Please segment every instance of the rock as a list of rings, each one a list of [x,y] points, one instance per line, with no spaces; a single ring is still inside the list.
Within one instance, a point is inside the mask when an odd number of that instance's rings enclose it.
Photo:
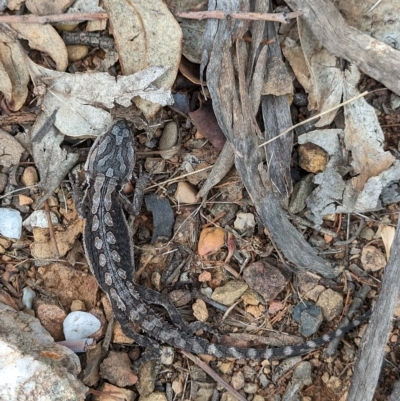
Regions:
[[[247,213],[239,212],[234,222],[234,227],[239,233],[244,235],[246,236],[250,236],[254,233],[255,225],[255,219],[253,214],[251,213]]]
[[[325,240],[322,236],[316,234],[312,234],[309,239],[308,241],[312,247],[323,249],[327,248],[328,245]]]
[[[311,306],[302,311],[300,321],[301,319],[300,334],[307,338],[315,333],[316,333],[322,323],[323,319],[321,308],[315,305],[311,305]]]
[[[390,98],[390,106],[393,111],[399,107],[400,107],[400,96],[397,95],[393,93],[391,93]]]
[[[263,315],[263,311],[257,306],[252,305],[248,305],[247,307],[246,305],[246,312],[250,313],[250,314],[256,318],[258,318],[262,316]]]
[[[178,290],[174,290],[169,293],[168,296],[172,302],[173,302],[176,307],[181,307],[188,304],[192,299],[192,293],[187,290],[182,289]]]
[[[179,182],[178,181],[177,189],[175,193],[175,199],[180,203],[193,204],[197,202],[197,189],[187,182],[183,181]]]
[[[195,303],[192,305],[193,313],[196,319],[202,322],[206,322],[207,321],[209,316],[208,311],[206,304],[203,300],[199,299],[197,299]]]
[[[28,287],[24,287],[22,291],[23,293],[22,302],[24,306],[28,309],[32,309],[33,300],[35,299],[36,295],[36,294],[31,288],[27,286]]]
[[[261,296],[256,292],[254,290],[248,289],[243,293],[242,298],[242,300],[245,306],[250,305],[256,306],[260,304],[263,300]]]
[[[2,129],[0,129],[0,137],[1,149],[0,166],[4,167],[1,171],[6,172],[12,166],[16,166],[19,162],[24,151],[25,151],[21,144],[11,135]]]
[[[134,342],[134,340],[126,336],[123,332],[121,327],[119,323],[115,321],[114,323],[113,330],[112,338],[112,342],[118,344],[133,344]]]
[[[221,303],[225,305],[229,306],[236,302],[246,290],[247,290],[248,286],[245,282],[237,280],[230,280],[227,284],[221,287],[216,288],[213,293],[211,297],[213,300]]]
[[[362,265],[365,271],[370,272],[374,272],[379,270],[386,266],[386,258],[382,252],[379,249],[372,245],[367,245],[362,249],[361,260]]]
[[[343,297],[338,293],[330,289],[326,289],[328,290],[323,291],[320,296],[316,304],[321,308],[323,316],[326,321],[330,321],[340,314],[343,308]]]
[[[21,180],[22,184],[28,187],[32,186],[37,184],[39,180],[38,175],[36,168],[32,166],[27,166],[29,167],[25,168],[23,173],[21,177]]]
[[[221,373],[225,375],[229,375],[232,374],[233,369],[234,365],[234,363],[233,361],[230,361],[226,362],[220,362],[218,366],[219,369]]]
[[[54,343],[53,339],[40,324],[39,320],[23,312],[17,312],[4,304],[0,304],[0,325],[1,329],[0,344],[0,376],[7,379],[6,384],[0,385],[0,399],[9,401],[30,400],[56,400],[75,401],[84,399],[88,389],[76,378],[81,369],[79,358],[70,349]]]
[[[100,366],[100,376],[105,379],[119,387],[125,387],[134,385],[137,382],[138,378],[131,369],[132,364],[128,356],[125,352],[120,352],[110,351],[109,355],[103,362]]]
[[[301,316],[301,321],[300,334],[304,336],[304,337],[308,337],[316,333],[320,326],[323,320],[322,314],[320,308],[314,307],[315,308],[310,308],[304,311]]]
[[[83,301],[79,300],[73,300],[70,307],[71,312],[78,311],[86,311],[85,303]]]
[[[318,285],[303,295],[304,299],[309,300],[316,302],[318,299],[320,295],[326,288],[322,285]]]
[[[258,385],[255,383],[246,383],[243,389],[245,393],[250,394],[255,394],[258,390]]]
[[[236,390],[239,390],[243,388],[245,384],[244,376],[242,372],[240,371],[238,371],[234,373],[232,377],[231,382],[232,387]]]
[[[8,178],[7,174],[3,173],[0,173],[0,193],[1,195],[6,187]]]
[[[135,401],[137,395],[133,391],[126,389],[120,388],[108,383],[103,383],[98,390],[102,392],[101,396],[99,395],[93,395],[93,401],[112,401],[119,400],[130,401]]]
[[[312,367],[309,361],[304,361],[299,363],[294,370],[291,380],[289,384],[286,388],[283,397],[284,400],[293,401],[298,400],[298,392],[302,390],[304,386],[308,386],[312,383],[311,376]]]
[[[68,45],[67,48],[68,60],[72,62],[78,61],[84,59],[88,54],[89,50],[88,46],[78,44],[76,45]]]
[[[155,392],[145,396],[141,396],[138,401],[167,401],[166,395],[163,393],[159,392]]]
[[[308,105],[308,97],[307,93],[302,92],[298,92],[293,95],[293,104],[299,107],[304,107]]]
[[[63,322],[67,314],[57,303],[43,299],[36,299],[34,304],[36,315],[45,329],[49,332],[56,341],[61,341],[64,339],[63,330]]]
[[[183,391],[183,384],[179,377],[175,378],[177,379],[174,379],[171,386],[174,393],[178,395],[182,393]]]
[[[3,238],[0,237],[0,245],[1,245],[6,249],[7,249],[11,246],[13,242],[11,240]]]
[[[22,218],[20,212],[16,210],[8,208],[3,208],[3,206],[0,210],[0,234],[7,238],[11,239],[15,239],[19,240],[21,236],[22,228]]]
[[[166,124],[163,130],[163,132],[160,138],[159,145],[159,149],[162,151],[169,150],[173,148],[177,143],[178,139],[178,129],[177,124],[173,121],[171,121]],[[169,159],[175,154],[175,150],[172,154],[168,154],[162,153],[161,156],[165,159]]]
[[[306,208],[306,200],[313,190],[314,190],[315,186],[313,182],[314,174],[309,174],[302,178],[294,187],[291,196],[289,206],[289,211],[294,214],[300,213],[302,211]]]
[[[218,220],[219,226],[224,227],[228,224],[235,218],[238,211],[240,209],[238,205],[233,203],[215,203],[211,209],[211,213],[214,217],[224,215]]]
[[[327,152],[320,147],[312,143],[307,143],[299,145],[298,149],[299,155],[299,163],[300,167],[309,172],[316,174],[325,171],[328,161],[328,156]]]
[[[97,302],[97,297],[98,285],[96,279],[91,275],[68,267],[63,263],[52,263],[45,266],[39,267],[37,271],[37,279],[41,281],[41,286],[47,291],[58,298],[61,304],[65,309],[70,308],[72,301],[78,299],[84,302],[87,310],[94,308]]]
[[[101,328],[101,322],[96,317],[89,313],[80,311],[75,311],[68,314],[63,323],[64,336],[67,341],[71,341],[75,340],[84,339],[88,337],[93,334]]]
[[[198,243],[198,252],[200,256],[208,255],[216,252],[224,245],[225,241],[225,230],[219,227],[206,227],[201,231]]]
[[[268,302],[276,298],[276,297],[286,286],[289,281],[289,275],[285,276],[280,270],[264,260],[260,260],[249,265],[243,274],[243,277],[251,289],[256,291],[263,296],[264,300]]]
[[[33,199],[25,195],[21,194],[19,194],[18,197],[18,202],[20,206],[25,206],[30,205],[34,202]]]
[[[233,395],[227,392],[226,392],[221,395],[221,401],[237,401],[237,398]],[[207,401],[211,400],[211,398],[204,398],[200,401]],[[197,400],[197,397],[196,398]]]
[[[48,221],[46,212],[43,210],[36,210],[23,222],[23,226],[27,228],[28,230],[32,231],[33,227],[46,228],[48,228]],[[57,216],[52,212],[50,212],[51,220],[53,225],[58,225],[59,223]]]
[[[145,399],[152,394],[155,388],[156,368],[156,361],[152,360],[146,362],[140,367],[138,375],[139,379],[138,383],[136,385],[137,390],[141,396],[139,400]]]
[[[174,348],[166,346],[162,347],[162,352],[161,356],[160,361],[163,365],[171,365],[173,364],[175,355]]]
[[[360,238],[364,239],[368,241],[370,241],[374,238],[375,234],[375,232],[372,228],[368,227],[366,227],[361,231],[360,236]]]
[[[274,371],[273,375],[272,376],[272,382],[275,383],[287,372],[291,369],[299,362],[302,360],[301,356],[294,356],[296,357],[287,358],[282,361]]]

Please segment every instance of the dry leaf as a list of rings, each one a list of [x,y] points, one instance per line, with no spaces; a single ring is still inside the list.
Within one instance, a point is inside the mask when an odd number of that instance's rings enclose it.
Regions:
[[[59,0],[55,1],[41,0],[27,0],[26,5],[27,9],[33,14],[42,16],[45,15],[63,14],[70,5],[74,3],[74,0]]]
[[[396,229],[392,226],[384,226],[381,231],[381,235],[384,245],[386,253],[386,257],[388,261],[389,260],[391,247],[394,239]]]
[[[296,77],[309,95],[308,102],[308,106],[309,110],[316,110],[323,112],[339,104],[343,93],[343,75],[337,65],[337,61],[336,57],[323,48],[308,26],[299,20],[298,27],[298,32],[293,30],[285,40],[282,49],[292,68]],[[331,123],[336,115],[336,110],[320,118],[315,127],[322,127]],[[299,41],[297,38],[297,32],[300,37]]]
[[[103,5],[109,16],[109,20],[119,57],[122,70],[124,75],[129,75],[145,69],[150,66],[160,65],[168,67],[168,72],[154,82],[157,87],[170,89],[175,81],[181,56],[182,31],[178,23],[162,0],[154,0],[150,2],[146,0],[104,0]],[[151,119],[160,109],[160,106],[136,97],[133,102],[143,111],[147,119]]]
[[[38,50],[47,54],[52,58],[56,65],[56,69],[59,71],[65,71],[68,65],[68,57],[65,43],[55,29],[50,24],[20,23],[14,23],[9,25],[20,34],[20,36],[29,41],[30,48]]]
[[[48,116],[58,109],[55,125],[63,134],[75,137],[83,137],[96,136],[105,132],[113,122],[110,113],[97,106],[100,104],[110,109],[117,103],[125,107],[130,106],[132,97],[139,96],[145,99],[162,105],[171,104],[173,100],[169,90],[155,88],[151,83],[159,77],[166,71],[166,67],[158,66],[150,67],[133,75],[113,77],[107,73],[97,73],[69,74],[46,69],[27,59],[28,66],[33,80],[36,86],[44,83],[49,88],[43,98],[42,104]],[[31,137],[35,135],[41,126],[35,124]]]
[[[374,108],[368,104],[364,98],[360,98],[344,106],[344,113],[346,122],[345,129],[345,141],[346,149],[352,153],[352,165],[354,173],[359,175],[353,178],[353,185],[358,191],[362,191],[366,183],[371,177],[375,177],[389,168],[396,158],[389,152],[383,150],[383,144],[385,139]],[[359,76],[354,77],[345,81],[344,101],[351,99],[359,94],[356,88]]]
[[[0,88],[4,95],[8,106],[11,110],[16,111],[22,107],[26,100],[28,93],[29,74],[26,65],[24,55],[18,42],[10,41],[5,42],[0,42],[0,61],[2,65],[2,75],[5,80],[1,79]]]

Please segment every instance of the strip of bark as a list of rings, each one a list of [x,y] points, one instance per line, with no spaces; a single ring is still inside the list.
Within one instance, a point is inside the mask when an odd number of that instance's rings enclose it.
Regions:
[[[258,146],[257,128],[255,121],[244,73],[243,60],[238,56],[239,72],[239,79],[236,81],[232,55],[233,38],[241,38],[248,28],[246,23],[242,21],[208,20],[203,45],[203,59],[200,71],[204,71],[207,64],[207,81],[218,123],[235,150],[235,165],[263,223],[276,243],[288,259],[300,268],[316,272],[325,277],[336,277],[341,269],[335,269],[333,265],[318,256],[310,245],[303,237],[290,223],[282,209],[278,200],[272,189],[273,185],[269,179],[263,161],[262,154]],[[214,7],[235,12],[236,1],[214,1]],[[236,39],[236,50],[240,53],[240,47],[244,45],[242,41]]]
[[[348,25],[330,0],[286,0],[286,2],[292,9],[302,11],[303,15],[301,17],[308,25],[314,34],[325,48],[338,57],[340,57],[356,65],[362,72],[371,77],[384,84],[388,88],[400,96],[400,52],[353,27]]]
[[[364,333],[359,355],[354,370],[353,377],[348,396],[347,401],[368,401],[373,399],[374,393],[380,374],[388,336],[392,326],[392,318],[397,301],[400,288],[400,220],[399,218],[395,237],[392,244],[390,256],[382,281],[380,293],[368,326]]]

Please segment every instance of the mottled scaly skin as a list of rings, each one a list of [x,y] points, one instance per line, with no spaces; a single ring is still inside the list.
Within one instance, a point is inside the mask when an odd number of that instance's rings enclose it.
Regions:
[[[85,168],[88,186],[84,201],[84,216],[86,220],[84,231],[84,245],[89,265],[100,286],[109,297],[116,317],[126,334],[134,339],[138,344],[149,348],[149,358],[158,358],[160,354],[160,342],[197,354],[207,354],[219,357],[227,357],[261,359],[279,358],[301,354],[312,350],[352,329],[368,318],[368,313],[346,327],[335,331],[322,337],[297,346],[269,349],[239,348],[210,343],[203,339],[195,336],[186,327],[176,308],[166,298],[152,290],[141,287],[133,282],[134,268],[133,242],[121,204],[120,193],[122,188],[132,177],[135,160],[135,148],[133,136],[125,121],[117,121],[109,131],[96,140],[89,154]],[[148,177],[138,179],[134,202],[130,212],[137,214],[140,208],[144,188],[147,183]],[[167,310],[173,324],[157,316],[151,307],[151,303],[161,304]],[[136,323],[148,336],[136,333],[131,327],[130,322]]]

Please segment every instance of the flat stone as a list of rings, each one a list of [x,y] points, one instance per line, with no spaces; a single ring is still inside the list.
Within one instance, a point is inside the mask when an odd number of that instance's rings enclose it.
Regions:
[[[197,202],[197,189],[187,182],[183,181],[182,181],[178,183],[176,192],[175,193],[175,199],[180,203],[182,203],[193,204]]]
[[[268,302],[276,298],[279,293],[284,290],[289,280],[289,275],[285,276],[280,270],[271,264],[264,260],[260,260],[249,265],[243,274],[243,277],[251,289],[256,291],[263,296],[264,300]]]
[[[374,272],[379,270],[386,266],[386,258],[384,254],[376,247],[372,245],[368,245],[362,249],[361,260],[362,265],[365,271]]]
[[[227,284],[221,287],[216,288],[213,293],[211,297],[212,299],[225,305],[229,306],[236,302],[246,290],[247,290],[248,286],[245,282],[237,280],[230,280]]]
[[[294,214],[300,213],[302,211],[306,208],[306,200],[313,190],[314,190],[315,186],[313,182],[314,174],[309,174],[302,178],[294,187],[291,196],[289,206],[289,211]]]
[[[60,341],[64,340],[63,327],[63,322],[67,314],[57,303],[53,302],[43,299],[35,299],[34,306],[37,318],[38,318],[43,326],[52,336],[56,341]]]
[[[110,351],[109,355],[103,362],[100,366],[100,375],[102,378],[107,380],[111,383],[119,387],[125,387],[134,385],[137,382],[138,378],[133,372],[131,368],[132,364],[128,356],[125,352],[120,352]]]
[[[331,321],[341,313],[343,308],[343,299],[342,295],[330,289],[328,289],[322,292],[316,304],[321,308],[323,316],[326,321]]]

